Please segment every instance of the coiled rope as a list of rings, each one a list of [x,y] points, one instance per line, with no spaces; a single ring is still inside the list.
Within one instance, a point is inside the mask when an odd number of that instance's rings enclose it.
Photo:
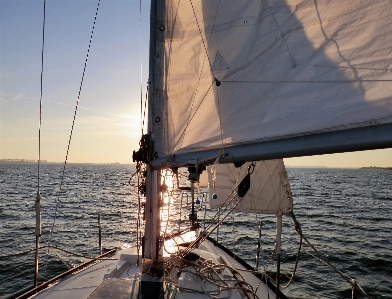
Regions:
[[[200,258],[195,262],[185,259],[181,259],[181,263],[179,266],[179,271],[193,276],[199,280],[210,284],[216,287],[213,289],[207,288],[205,283],[200,283],[200,289],[196,289],[188,287],[179,286],[173,279],[171,276],[165,276],[165,283],[169,286],[165,289],[170,292],[173,290],[171,286],[184,292],[199,293],[206,295],[212,298],[231,298],[231,290],[242,290],[248,298],[258,299],[259,298],[256,294],[257,290],[252,287],[239,272],[242,271],[250,272],[245,270],[232,267],[223,263],[219,264],[208,259]],[[192,267],[194,271],[185,268]]]

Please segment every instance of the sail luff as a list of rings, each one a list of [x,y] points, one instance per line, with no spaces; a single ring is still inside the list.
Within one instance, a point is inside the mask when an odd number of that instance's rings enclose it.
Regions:
[[[156,12],[156,8],[155,1],[151,0],[150,7],[150,29],[149,52],[149,67],[148,90],[148,99],[153,99],[154,79],[153,73],[154,74],[155,62],[153,56],[154,58],[155,46],[155,39],[153,38],[155,34]],[[147,122],[147,128],[148,132],[147,133],[151,131],[152,129],[151,114],[153,103],[154,102],[150,100],[148,101]]]

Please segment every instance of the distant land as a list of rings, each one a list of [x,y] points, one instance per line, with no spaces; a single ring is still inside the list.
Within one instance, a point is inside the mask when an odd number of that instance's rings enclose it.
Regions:
[[[0,163],[38,163],[38,160],[24,159],[0,159]],[[67,162],[67,164],[98,164],[115,165],[119,165],[122,164],[118,162],[112,163],[79,163]],[[63,162],[49,162],[46,160],[40,160],[40,163],[51,164],[56,164],[65,163]]]
[[[295,166],[285,165],[287,169],[288,168],[327,168],[327,166]]]
[[[377,169],[388,170],[392,170],[392,167],[381,167],[372,166],[368,167],[361,167],[361,169]]]
[[[21,159],[0,159],[0,162],[15,163],[36,163],[39,161],[37,160]],[[44,163],[48,163],[47,160],[42,160],[39,162]]]

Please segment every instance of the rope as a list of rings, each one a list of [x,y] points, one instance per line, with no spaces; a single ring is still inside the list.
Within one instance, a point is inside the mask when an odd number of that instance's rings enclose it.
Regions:
[[[44,249],[50,246],[51,248],[59,250],[70,254],[74,256],[82,257],[87,259],[96,260],[118,260],[116,259],[100,258],[87,256],[65,249],[58,247],[54,245],[44,245],[46,246],[42,246],[38,249]],[[34,248],[25,251],[7,255],[4,255],[0,256],[0,260],[3,259],[4,259],[17,256],[25,255],[32,252],[34,252],[37,250]]]
[[[371,297],[367,295],[365,291],[360,287],[356,281],[352,279],[332,265],[319,251],[317,251],[315,247],[309,242],[307,238],[303,235],[300,223],[297,221],[295,216],[292,210],[289,210],[289,213],[293,220],[295,229],[297,232],[313,250],[317,255],[319,259],[327,265],[332,269],[351,285],[352,287],[356,287],[361,293],[364,296],[371,299]]]
[[[167,190],[164,192],[162,192],[162,202],[165,195],[166,195],[168,199],[167,208],[167,218],[165,222],[165,228],[163,234],[163,238],[164,240],[167,234],[167,229],[169,224],[170,214],[170,198],[169,191],[168,187]],[[162,186],[166,184],[166,177],[168,176],[167,171],[167,169],[164,175],[162,171],[161,174],[161,182],[163,179]],[[162,210],[161,215],[162,217],[163,213],[163,203],[162,205]],[[163,219],[162,218],[161,216],[161,223],[162,223]],[[166,249],[164,250],[170,254]],[[161,243],[164,245],[164,242]]]
[[[87,256],[73,252],[69,250],[64,249],[53,245],[50,246],[53,248],[62,251],[66,253],[68,253],[74,256],[81,257],[86,259],[95,260],[117,260],[119,259],[113,258],[103,258],[93,257]]]
[[[22,252],[6,255],[4,255],[0,256],[0,261],[1,259],[5,259],[7,258],[16,256],[25,255],[31,252],[35,252],[37,250],[34,248],[32,249],[30,249]],[[43,249],[49,246],[43,246],[38,249]]]
[[[210,260],[202,258],[200,258],[194,262],[185,259],[181,259],[179,266],[179,272],[188,274],[194,276],[201,281],[204,282],[200,284],[201,290],[198,289],[186,288],[178,286],[170,276],[166,275],[164,278],[165,284],[172,285],[179,290],[184,292],[199,293],[206,295],[212,298],[231,298],[231,290],[242,290],[247,296],[247,298],[252,298],[256,299],[260,297],[256,296],[256,292],[250,284],[245,281],[244,277],[240,274],[238,270],[243,271],[247,271],[245,270],[235,268],[223,263],[219,264],[215,263]],[[206,282],[217,287],[213,290],[205,288]],[[172,291],[169,285],[166,289],[170,292]],[[190,269],[185,269],[188,267],[193,267]]]
[[[221,220],[216,220],[219,222],[212,228],[215,220],[225,213],[229,205],[233,203],[235,199],[237,194],[232,195],[237,187],[239,186],[237,184],[232,190],[225,200],[222,204],[222,208],[225,204],[226,205],[223,209],[219,209],[215,215],[210,221],[210,222],[204,231],[184,250],[179,251],[179,252],[164,263],[164,267],[166,270],[171,268],[181,259],[193,250],[193,249],[198,247],[213,231],[220,226],[223,221],[227,218],[240,202],[242,198],[237,199],[237,201],[227,213]],[[232,196],[230,200],[229,199]]]
[[[146,171],[145,167],[139,160],[136,165],[136,171],[138,182],[138,210],[136,222],[137,227],[136,231],[137,237],[136,241],[137,253],[137,264],[139,267],[140,263],[140,250],[142,239],[142,226],[141,219],[142,211],[141,192],[144,192],[145,180],[144,174]]]
[[[67,148],[62,174],[60,186],[56,203],[55,212],[51,230],[50,231],[49,247],[46,258],[45,267],[45,275],[47,269],[48,257],[50,253],[51,244],[53,235],[54,227],[57,215],[58,207],[60,200],[60,196],[64,182],[65,173],[70,147],[76,117],[80,99],[81,93],[82,88],[86,70],[87,64],[93,36],[99,8],[100,0],[98,0],[97,6],[94,19],[92,31],[91,33],[85,61],[80,85],[76,104],[73,119],[72,125]]]
[[[45,271],[44,275],[46,276],[46,272],[47,268],[46,267],[48,262],[48,258],[50,253],[50,248],[55,246],[51,246],[50,243],[49,243],[45,240],[43,236],[40,238],[47,244],[48,250],[45,263]],[[64,261],[60,255],[55,252],[54,252],[55,254],[64,265],[69,269],[71,269],[71,267]]]
[[[290,278],[288,283],[284,286],[279,286],[280,288],[285,289],[289,287],[293,281],[296,271],[299,260],[301,248],[302,246],[302,236],[300,236],[300,239],[298,249],[296,260],[293,272]]]
[[[12,275],[1,280],[0,279],[0,283],[22,275],[28,272],[30,272],[34,270],[35,269],[29,269],[25,270],[14,275]]]

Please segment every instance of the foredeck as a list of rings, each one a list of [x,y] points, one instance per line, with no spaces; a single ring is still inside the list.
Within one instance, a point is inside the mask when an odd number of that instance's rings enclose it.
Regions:
[[[75,273],[70,274],[54,283],[47,288],[32,297],[39,299],[75,299],[79,298],[100,299],[108,298],[125,299],[136,299],[142,288],[144,293],[148,292],[152,296],[161,292],[162,284],[165,292],[170,299],[195,299],[212,298],[208,295],[218,291],[224,298],[237,299],[251,298],[242,289],[244,284],[250,284],[258,297],[262,299],[275,298],[275,293],[259,278],[250,272],[240,270],[246,270],[243,265],[218,246],[206,240],[197,248],[191,252],[200,259],[221,268],[213,274],[219,283],[226,285],[233,285],[233,287],[227,287],[221,292],[216,284],[201,279],[200,274],[192,264],[184,266],[179,274],[178,268],[174,268],[170,274],[175,287],[171,287],[161,283],[163,279],[142,273],[141,268],[137,266],[137,253],[135,248],[120,250],[110,257],[117,260],[106,260],[98,261],[92,265]],[[197,238],[193,231],[184,235],[165,242],[163,260],[166,261],[170,258],[170,254],[183,247],[178,244],[185,244]],[[236,269],[237,274],[230,269]],[[228,283],[223,281],[228,278]]]

